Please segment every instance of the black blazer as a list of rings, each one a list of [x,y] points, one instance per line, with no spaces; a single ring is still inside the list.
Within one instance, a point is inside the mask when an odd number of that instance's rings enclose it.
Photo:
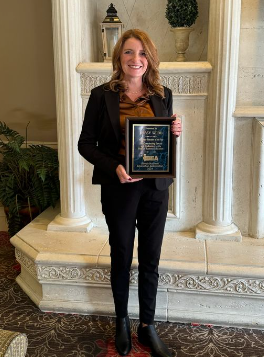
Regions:
[[[111,91],[104,91],[104,84],[92,90],[86,109],[83,125],[78,144],[78,149],[81,155],[89,162],[94,165],[94,169],[92,181],[93,184],[107,184],[120,183],[116,173],[116,169],[119,164],[124,164],[121,155],[118,154],[121,142],[121,134],[119,108],[119,93]],[[164,86],[165,94],[164,99],[156,95],[150,96],[150,104],[156,117],[170,117],[172,114],[172,91]],[[163,190],[169,187],[173,180],[164,178],[154,179],[157,190]]]

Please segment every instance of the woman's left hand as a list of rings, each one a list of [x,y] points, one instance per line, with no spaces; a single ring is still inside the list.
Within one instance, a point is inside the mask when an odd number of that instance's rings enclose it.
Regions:
[[[172,123],[171,128],[172,133],[178,137],[180,136],[182,131],[181,120],[180,118],[177,118],[177,114],[173,114],[172,117],[175,117],[175,119]]]

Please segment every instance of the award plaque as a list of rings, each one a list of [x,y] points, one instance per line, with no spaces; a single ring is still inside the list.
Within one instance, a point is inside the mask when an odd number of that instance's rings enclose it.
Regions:
[[[172,178],[176,177],[176,137],[172,133],[170,128],[172,123],[175,119],[174,117],[126,117],[126,168],[127,174],[134,178]]]

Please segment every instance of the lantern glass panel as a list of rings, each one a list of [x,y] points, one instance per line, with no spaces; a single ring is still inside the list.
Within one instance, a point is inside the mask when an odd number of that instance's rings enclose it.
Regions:
[[[107,52],[109,58],[110,57],[112,56],[113,49],[118,40],[119,34],[119,28],[117,27],[106,28],[108,27],[105,28],[106,34]]]

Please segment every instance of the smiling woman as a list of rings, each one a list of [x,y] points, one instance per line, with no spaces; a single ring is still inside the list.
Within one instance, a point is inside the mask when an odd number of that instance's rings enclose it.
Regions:
[[[131,178],[125,169],[125,117],[165,117],[172,116],[172,94],[170,90],[160,84],[158,67],[159,63],[156,48],[146,33],[140,30],[129,30],[124,33],[115,46],[113,53],[113,74],[110,82],[93,89],[86,109],[84,122],[79,141],[79,152],[88,161],[94,165],[93,184],[101,184],[101,196],[102,208],[109,231],[109,241],[111,249],[111,285],[114,299],[116,314],[116,329],[115,346],[120,355],[127,355],[131,349],[131,337],[128,313],[129,280],[131,267],[136,225],[138,232],[139,290],[140,322],[138,329],[138,340],[143,344],[150,347],[154,356],[171,356],[167,347],[160,339],[153,325],[155,311],[158,280],[158,267],[164,229],[168,208],[168,188],[173,180],[168,178],[135,179]],[[181,135],[181,125],[179,120],[174,120],[171,130],[174,135]]]

